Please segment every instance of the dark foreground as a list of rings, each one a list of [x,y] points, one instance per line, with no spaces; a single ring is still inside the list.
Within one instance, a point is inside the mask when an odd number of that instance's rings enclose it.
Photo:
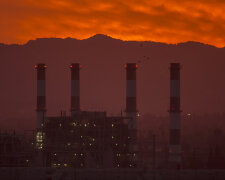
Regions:
[[[7,180],[66,180],[225,180],[225,170],[181,170],[177,171],[171,170],[148,170],[126,169],[77,169],[67,168],[63,169],[63,168],[59,169],[45,168],[16,168],[10,167],[12,168],[0,168],[0,179]]]

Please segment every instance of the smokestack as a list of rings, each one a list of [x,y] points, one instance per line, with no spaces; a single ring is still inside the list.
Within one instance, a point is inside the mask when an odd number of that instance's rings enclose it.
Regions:
[[[182,167],[181,166],[181,153],[180,134],[180,112],[181,114],[180,105],[180,64],[178,63],[171,63],[170,70],[170,111],[169,109],[170,115],[170,141],[169,139],[170,147],[169,160],[171,167],[178,168]]]
[[[46,114],[46,88],[45,75],[45,71],[47,67],[45,64],[38,64],[34,66],[37,71],[37,110],[36,108],[37,114],[36,131],[36,148],[39,150],[35,158],[35,160],[36,166],[41,167],[39,166],[44,166],[43,153],[41,150],[42,150],[44,145],[43,143],[44,137],[44,132],[42,131],[43,125],[44,127],[44,122]]]
[[[71,116],[73,116],[78,112],[80,111],[80,64],[78,63],[73,63],[70,65],[71,73]]]
[[[131,140],[129,147],[130,152],[135,154],[137,151],[137,121],[136,123],[137,117],[137,112],[136,93],[136,73],[137,67],[138,67],[136,63],[128,63],[125,65],[126,71],[126,112],[126,116],[128,120],[128,128],[130,133],[129,133]],[[136,166],[136,163],[129,165],[133,167]]]
[[[36,126],[37,130],[40,130],[43,125],[46,112],[46,88],[45,75],[45,71],[47,67],[45,64],[38,64],[34,66],[37,71],[37,110],[36,108],[37,114],[37,119]]]

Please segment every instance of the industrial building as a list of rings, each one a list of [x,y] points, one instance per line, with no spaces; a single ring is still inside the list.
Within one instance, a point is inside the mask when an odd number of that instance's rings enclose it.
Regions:
[[[127,74],[127,85],[126,112],[126,116],[112,117],[107,116],[107,112],[89,112],[80,110],[80,66],[78,63],[70,64],[71,74],[71,115],[67,116],[62,112],[60,117],[46,117],[46,99],[45,95],[46,89],[46,84],[45,79],[47,66],[44,64],[38,64],[35,66],[37,70],[37,116],[36,139],[36,149],[37,151],[36,166],[53,167],[65,167],[88,168],[133,168],[137,167],[137,125],[136,121],[137,117],[136,102],[136,74],[137,64],[133,63],[129,63],[125,66]]]
[[[171,63],[170,72],[170,122],[168,139],[168,143],[164,141],[159,148],[159,142],[155,143],[155,135],[141,137],[138,135],[137,124],[139,115],[137,108],[136,72],[138,67],[136,63],[128,63],[125,65],[126,77],[126,107],[125,112],[118,116],[108,116],[106,112],[98,112],[82,111],[80,107],[81,98],[80,97],[80,73],[81,67],[79,63],[73,63],[68,68],[71,73],[71,99],[70,110],[71,114],[69,116],[63,111],[60,116],[50,117],[46,116],[46,72],[47,66],[43,64],[34,65],[37,72],[37,89],[36,128],[34,132],[34,138],[32,143],[27,142],[23,139],[8,134],[8,139],[13,139],[8,142],[4,140],[3,135],[1,135],[0,150],[0,158],[8,162],[5,151],[10,152],[7,148],[9,147],[9,142],[14,142],[11,147],[14,149],[21,146],[20,150],[12,152],[24,152],[14,156],[19,162],[13,162],[8,164],[1,160],[2,166],[13,166],[17,167],[24,166],[61,168],[135,168],[150,167],[157,170],[157,167],[178,169],[182,167],[182,160],[180,130],[180,63]]]

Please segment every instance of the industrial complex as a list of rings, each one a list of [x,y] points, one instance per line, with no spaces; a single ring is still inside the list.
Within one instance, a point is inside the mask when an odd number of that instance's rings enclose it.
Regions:
[[[1,161],[0,166],[5,167],[9,166],[16,167],[26,167],[77,168],[142,168],[143,154],[140,153],[145,145],[139,140],[138,136],[137,123],[139,115],[137,108],[137,104],[136,75],[138,67],[137,63],[128,63],[124,66],[126,73],[126,106],[125,115],[115,116],[108,116],[106,112],[92,112],[80,110],[80,73],[81,65],[78,63],[72,63],[69,67],[71,74],[71,95],[70,116],[68,116],[62,111],[60,116],[50,117],[46,116],[46,72],[47,66],[43,64],[34,65],[37,72],[37,85],[36,128],[33,132],[28,142],[25,137],[20,137],[14,133],[13,134],[1,133],[1,152],[0,157]],[[171,79],[170,102],[170,129],[169,148],[164,151],[168,151],[168,165],[174,168],[181,168],[180,126],[180,81],[180,67],[179,63],[172,63],[170,74]]]
[[[128,63],[124,66],[126,73],[126,105],[125,112],[117,116],[108,116],[107,112],[91,111],[87,111],[81,110],[80,105],[81,100],[80,93],[80,76],[81,65],[78,63],[72,63],[68,68],[71,74],[71,94],[70,115],[66,115],[65,111],[61,111],[60,116],[46,116],[46,71],[47,67],[44,63],[35,65],[37,77],[36,129],[32,130],[29,136],[19,135],[15,133],[0,133],[0,169],[9,174],[9,169],[3,169],[11,166],[13,173],[11,179],[15,179],[17,172],[25,179],[29,179],[31,170],[38,177],[44,177],[47,179],[82,179],[94,177],[90,179],[124,179],[128,178],[130,179],[163,178],[169,177],[175,180],[179,175],[175,174],[184,169],[189,169],[196,166],[198,161],[195,158],[195,154],[187,150],[184,154],[182,149],[181,132],[180,84],[180,63],[170,63],[170,98],[169,118],[168,135],[167,142],[160,142],[160,138],[153,134],[149,134],[142,137],[143,133],[138,132],[138,127],[139,113],[137,109],[137,90],[136,77],[138,66],[136,63]],[[192,171],[188,172],[184,172],[190,175],[182,179],[188,179],[194,175]],[[202,171],[201,177],[206,177],[206,172]],[[221,162],[219,167],[224,167]]]

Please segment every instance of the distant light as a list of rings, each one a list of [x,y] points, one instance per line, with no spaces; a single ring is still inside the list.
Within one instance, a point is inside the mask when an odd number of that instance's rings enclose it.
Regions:
[[[114,127],[114,124],[112,124],[112,127]]]
[[[189,114],[188,112],[187,116],[191,116],[190,112]]]
[[[140,113],[136,113],[138,114],[135,116],[140,117]]]

